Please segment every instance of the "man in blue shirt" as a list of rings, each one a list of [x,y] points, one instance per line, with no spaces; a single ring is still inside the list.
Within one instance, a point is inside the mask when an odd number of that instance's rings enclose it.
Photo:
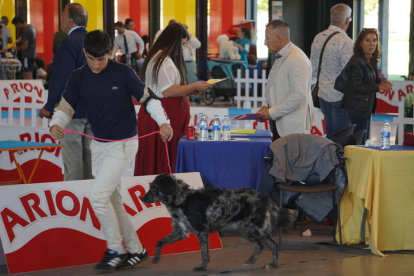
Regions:
[[[140,242],[124,208],[120,191],[122,174],[135,157],[138,149],[138,142],[132,139],[137,138],[137,120],[134,106],[131,95],[144,104],[141,108],[145,108],[160,127],[160,134],[162,141],[172,140],[173,133],[169,120],[159,100],[140,80],[133,69],[126,65],[109,60],[112,53],[111,39],[107,33],[97,30],[86,34],[84,53],[86,57],[87,64],[79,68],[72,73],[66,85],[65,91],[50,123],[50,133],[54,139],[61,139],[64,135],[64,128],[69,122],[75,110],[79,104],[86,104],[86,116],[91,125],[95,137],[110,140],[123,140],[119,141],[103,142],[93,140],[91,144],[92,156],[92,171],[95,178],[91,189],[90,202],[101,224],[102,229],[108,248],[102,260],[95,268],[98,272],[108,272],[115,269],[130,268],[148,258],[148,254]]]

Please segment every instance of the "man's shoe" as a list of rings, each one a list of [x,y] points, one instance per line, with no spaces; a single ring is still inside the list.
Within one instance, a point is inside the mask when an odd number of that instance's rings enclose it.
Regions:
[[[145,250],[141,253],[135,253],[133,254],[129,253],[125,254],[126,256],[126,257],[122,263],[116,268],[119,269],[128,269],[132,268],[136,265],[148,259],[148,255],[146,250],[144,249]]]
[[[110,272],[114,271],[116,267],[120,265],[124,261],[128,254],[124,254],[120,255],[115,251],[111,250],[107,250],[106,252],[105,250],[104,256],[100,263],[99,263],[95,266],[95,270],[102,273]]]

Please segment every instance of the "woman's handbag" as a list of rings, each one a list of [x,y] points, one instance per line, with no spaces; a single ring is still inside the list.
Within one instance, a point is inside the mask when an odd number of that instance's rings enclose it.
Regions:
[[[343,93],[345,92],[345,88],[347,83],[348,75],[348,64],[349,64],[348,62],[344,68],[343,68],[342,72],[338,76],[335,81],[334,88],[336,90]]]
[[[338,31],[334,32],[325,40],[325,41],[323,46],[321,50],[319,62],[317,78],[316,84],[312,90],[312,98],[314,106],[315,107],[320,108],[319,97],[318,98],[319,83],[319,79],[321,68],[323,54],[327,43],[333,36],[339,33]]]

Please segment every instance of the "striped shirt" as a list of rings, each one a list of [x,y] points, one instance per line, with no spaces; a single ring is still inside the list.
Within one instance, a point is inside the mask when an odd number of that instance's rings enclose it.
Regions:
[[[334,25],[330,25],[329,28],[315,36],[311,49],[311,56],[310,58],[312,66],[312,84],[316,83],[319,61],[321,50],[325,41],[329,35],[338,30],[340,33],[333,36],[326,45],[323,55],[321,71],[319,78],[319,87],[318,96],[324,100],[330,102],[334,102],[342,100],[343,95],[344,94],[334,89],[334,84],[337,77],[345,66],[353,54],[353,49],[354,45],[352,40],[348,36],[344,30]]]

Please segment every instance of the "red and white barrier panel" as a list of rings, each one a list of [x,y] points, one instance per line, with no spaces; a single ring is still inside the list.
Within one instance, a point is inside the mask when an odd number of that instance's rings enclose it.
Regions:
[[[88,197],[93,180],[45,183],[21,185],[0,186],[0,236],[8,268],[10,274],[99,262],[106,247],[106,242],[103,237],[100,224],[92,208]],[[171,232],[171,219],[167,210],[161,203],[144,204],[140,199],[148,189],[155,176],[122,178],[122,194],[124,201],[124,206],[143,245],[147,250],[150,256],[154,255],[155,243],[160,239]],[[184,240],[168,245],[163,248],[162,254],[168,254],[197,251],[201,248],[195,235],[191,234]],[[203,187],[199,173],[182,173],[176,175],[195,189]],[[223,248],[218,233],[210,235],[210,249]]]

